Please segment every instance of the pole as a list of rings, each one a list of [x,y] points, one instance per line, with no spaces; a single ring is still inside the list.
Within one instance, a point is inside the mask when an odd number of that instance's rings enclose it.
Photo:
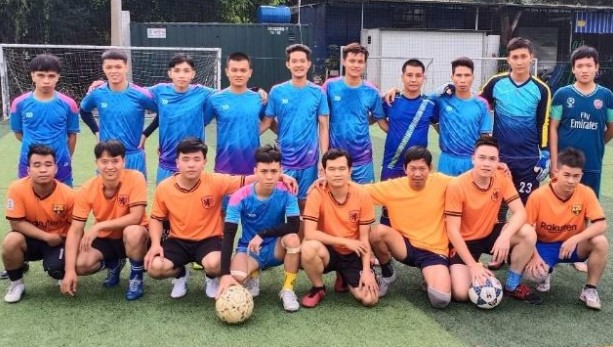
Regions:
[[[2,85],[1,94],[2,105],[3,117],[4,120],[8,119],[10,115],[10,98],[8,72],[8,65],[5,59],[3,47],[0,44],[0,84]]]
[[[122,0],[111,0],[111,9],[110,7],[111,15],[111,46],[121,46],[122,28]]]

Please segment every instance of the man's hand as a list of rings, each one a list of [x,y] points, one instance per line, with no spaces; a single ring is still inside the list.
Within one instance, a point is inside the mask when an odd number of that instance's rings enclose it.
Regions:
[[[437,88],[434,92],[434,94],[440,96],[444,96],[446,95],[451,96],[455,94],[456,88],[454,84],[450,83],[445,83]]]
[[[261,102],[262,105],[266,105],[268,101],[268,94],[265,90],[260,88],[260,89],[257,91],[261,98],[262,99]]]
[[[81,240],[79,250],[81,252],[85,252],[89,251],[93,242],[97,237],[98,235],[98,231],[96,227],[95,226],[91,228],[90,229],[90,230],[84,234]]]
[[[105,82],[101,80],[97,80],[93,82],[92,83],[88,88],[88,92],[92,92],[91,91],[98,88],[104,84]]]
[[[362,271],[359,282],[359,289],[364,290],[371,294],[374,298],[378,297],[378,290],[379,292],[378,284],[376,280],[375,276],[372,270],[368,269],[367,271]]]
[[[481,286],[484,284],[488,277],[493,276],[492,272],[484,267],[482,263],[477,262],[473,265],[468,267],[472,284]]]
[[[61,291],[64,295],[74,296],[76,294],[78,278],[76,272],[72,271],[70,272],[66,272],[64,278],[63,277],[61,288],[60,287]]]
[[[504,235],[500,235],[495,242],[491,251],[493,261],[496,262],[502,263],[507,261],[510,251],[510,238]]]
[[[577,246],[578,242],[576,238],[576,236],[573,236],[568,239],[562,243],[560,250],[559,257],[559,259],[570,259]]]
[[[361,257],[362,256],[368,252],[368,248],[361,240],[344,239],[343,245],[347,248]]]
[[[215,298],[218,299],[223,292],[231,286],[236,285],[240,285],[234,278],[232,275],[222,275],[220,279],[218,290]]]
[[[505,176],[510,177],[512,176],[511,172],[507,164],[500,161],[497,168],[501,170]]]
[[[263,240],[259,235],[255,235],[251,240],[248,245],[247,247],[248,251],[254,254],[258,255],[260,252],[261,247]]]
[[[44,241],[51,247],[55,247],[60,245],[64,243],[64,238],[61,236],[57,234],[54,234],[46,233],[46,238]]]
[[[164,252],[162,246],[158,244],[153,246],[153,243],[147,252],[144,258],[144,266],[145,270],[149,269],[154,258],[159,256],[159,257],[163,259],[164,257]]]
[[[138,148],[143,150],[145,149],[145,145],[147,138],[144,134],[142,134],[140,140],[138,147]]]
[[[399,96],[401,92],[401,91],[396,88],[391,88],[384,94],[383,98],[385,103],[389,106],[394,102],[395,98]]]
[[[544,279],[548,275],[549,267],[536,252],[526,266],[524,272],[529,277],[533,280],[538,282]]]
[[[539,159],[537,163],[534,167],[534,172],[537,173],[537,180],[540,182],[546,179],[549,173],[551,165],[550,156],[550,152],[547,150],[541,150],[540,152]]]
[[[296,195],[298,191],[298,184],[295,178],[285,174],[281,174],[281,180],[288,189],[288,190],[291,194]]]

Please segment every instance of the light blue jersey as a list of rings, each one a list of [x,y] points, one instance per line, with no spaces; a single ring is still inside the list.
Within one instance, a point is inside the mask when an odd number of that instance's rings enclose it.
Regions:
[[[231,196],[226,213],[226,222],[237,224],[241,223],[242,227],[242,233],[238,243],[238,247],[246,247],[253,237],[266,229],[273,228],[286,222],[286,217],[300,216],[300,212],[296,196],[291,194],[282,183],[278,183],[270,196],[264,200],[259,199],[255,192],[255,184],[248,185],[240,189]],[[276,237],[264,238],[262,246],[263,249],[268,243],[276,241]]]
[[[255,163],[254,153],[260,145],[259,125],[265,109],[260,95],[256,92],[248,90],[240,94],[234,93],[227,88],[212,95],[207,102],[205,109],[205,125],[215,118],[217,123],[217,140],[214,172],[241,175],[247,175],[252,174]]]
[[[281,163],[284,169],[299,170],[317,165],[319,141],[318,130],[318,116],[329,116],[327,100],[321,88],[310,82],[304,87],[296,87],[292,85],[290,80],[272,88],[270,92],[266,112],[267,117],[276,118],[279,125],[278,139],[282,156]]]
[[[68,145],[68,134],[75,134],[79,132],[79,115],[78,108],[74,100],[63,94],[56,91],[52,100],[42,101],[37,100],[31,91],[16,98],[11,105],[10,122],[12,132],[23,134],[18,167],[18,178],[27,177],[27,154],[31,144],[43,144],[51,147],[55,152],[58,169],[55,179],[72,186],[72,177],[71,158]]]

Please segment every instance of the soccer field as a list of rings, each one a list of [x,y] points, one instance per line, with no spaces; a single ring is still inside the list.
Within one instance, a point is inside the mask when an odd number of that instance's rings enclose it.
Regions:
[[[545,305],[533,306],[508,299],[491,311],[480,310],[470,303],[452,303],[446,310],[436,310],[429,305],[426,294],[419,290],[420,272],[395,263],[400,278],[375,308],[363,308],[348,294],[337,294],[332,291],[333,274],[326,276],[327,296],[319,307],[290,314],[284,312],[277,296],[284,276],[281,268],[263,273],[260,296],[255,299],[254,314],[247,323],[237,326],[226,326],[215,317],[214,302],[205,297],[202,288],[203,274],[192,271],[188,295],[176,301],[169,297],[171,286],[170,280],[155,281],[145,276],[145,296],[138,301],[129,302],[124,299],[128,270],[123,271],[121,286],[111,289],[102,289],[103,274],[80,278],[77,297],[71,298],[62,296],[56,283],[43,273],[39,263],[33,263],[25,278],[27,291],[22,301],[16,304],[0,303],[0,346],[257,346],[261,345],[284,346],[497,346],[602,346],[613,344],[613,273],[610,262],[599,287],[603,308],[599,313],[585,308],[577,299],[586,276],[567,266],[559,266],[554,273],[551,292],[544,295]],[[82,123],[73,165],[75,187],[79,185],[94,174],[94,137]],[[15,177],[19,145],[4,123],[0,123],[0,148],[4,164],[0,169],[0,195],[4,198],[8,185]],[[608,145],[604,164],[602,201],[609,220],[613,219],[613,145]],[[157,159],[157,131],[147,142],[150,198],[153,193]],[[375,162],[380,164],[385,136],[375,125],[371,130],[375,151]],[[215,148],[215,123],[206,129],[209,148],[208,170],[212,170]],[[305,275],[300,273],[295,290],[300,297],[311,286]],[[436,134],[432,130],[429,147],[437,156],[438,147]],[[2,210],[0,237],[10,228]],[[263,137],[262,143],[272,142],[274,136],[268,131]],[[506,271],[499,271],[497,275],[503,282]],[[0,286],[3,291],[9,281],[1,281]]]

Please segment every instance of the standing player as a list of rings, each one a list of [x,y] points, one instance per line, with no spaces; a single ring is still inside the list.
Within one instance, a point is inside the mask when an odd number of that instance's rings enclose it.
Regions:
[[[323,88],[327,96],[330,112],[330,147],[347,150],[353,159],[355,164],[352,170],[352,180],[358,183],[369,183],[374,182],[374,168],[372,160],[372,146],[369,131],[369,120],[372,116],[376,121],[385,117],[381,100],[378,90],[372,85],[362,79],[368,56],[368,50],[357,43],[351,43],[343,48],[342,61],[346,76],[328,80],[324,83]]]
[[[303,297],[301,302],[304,307],[313,308],[324,298],[326,292],[322,277],[323,272],[337,271],[348,285],[353,296],[365,306],[374,306],[378,300],[378,289],[374,273],[370,268],[371,251],[368,237],[371,225],[374,221],[374,207],[367,193],[359,186],[351,182],[352,160],[350,154],[343,150],[331,149],[322,156],[322,163],[327,187],[316,186],[309,194],[303,216],[304,222],[305,240],[303,244],[301,264],[312,284],[311,290]]]
[[[536,239],[536,235],[533,228],[526,224],[526,212],[510,177],[498,169],[499,159],[498,143],[494,137],[485,136],[476,141],[473,157],[474,168],[468,171],[451,181],[447,187],[445,204],[446,228],[449,240],[453,247],[450,253],[450,269],[453,298],[458,301],[466,301],[471,283],[482,284],[492,273],[478,261],[482,253],[492,254],[493,261],[501,263],[509,259],[510,265],[504,290],[506,295],[534,304],[542,304],[542,299],[532,292],[530,288],[520,282],[525,267],[532,256]],[[507,223],[497,223],[498,212],[503,201],[513,212]]]
[[[221,258],[221,277],[218,295],[231,285],[237,285],[238,281],[244,283],[254,297],[259,295],[259,283],[249,283],[255,280],[248,277],[254,272],[284,264],[285,279],[279,295],[286,311],[291,312],[297,311],[300,306],[294,291],[294,286],[300,263],[300,239],[298,235],[300,224],[300,212],[296,196],[290,194],[280,181],[282,155],[276,147],[267,145],[257,149],[255,155],[256,163],[255,172],[258,182],[240,189],[231,196],[225,221]],[[242,226],[242,234],[235,255],[231,262],[232,250],[239,220]]]
[[[61,68],[59,59],[53,55],[41,54],[32,59],[29,66],[32,80],[35,87],[34,91],[26,93],[16,98],[12,103],[10,116],[11,130],[15,133],[15,137],[21,142],[21,148],[18,169],[18,178],[27,177],[28,165],[27,154],[31,144],[44,144],[49,146],[53,149],[58,169],[56,179],[72,187],[73,180],[72,175],[71,158],[75,148],[79,126],[78,108],[74,100],[64,94],[57,92],[55,88],[59,80]]]
[[[560,152],[556,161],[558,166],[554,178],[547,187],[541,187],[530,196],[527,206],[528,223],[534,225],[537,235],[536,252],[525,270],[535,278],[545,278],[537,287],[538,291],[546,292],[550,290],[551,272],[558,263],[583,261],[587,259],[587,281],[580,294],[580,299],[588,308],[601,310],[601,302],[598,294],[597,287],[606,267],[609,247],[606,235],[607,226],[604,213],[593,190],[581,183],[582,169],[585,163],[585,157],[581,151],[570,147]]]
[[[24,261],[34,261],[42,259],[44,271],[54,279],[61,280],[64,276],[64,240],[70,224],[74,199],[74,194],[71,188],[54,179],[58,170],[54,150],[49,146],[33,144],[29,149],[27,156],[28,162],[28,176],[11,183],[8,189],[5,214],[12,230],[5,236],[2,246],[2,259],[11,282],[4,298],[5,302],[12,303],[20,301],[25,289],[23,278],[23,267]]]
[[[129,287],[126,293],[126,300],[136,300],[144,294],[143,277],[143,259],[147,249],[148,236],[145,209],[147,202],[146,180],[139,171],[124,169],[126,152],[122,143],[117,141],[100,141],[94,148],[97,168],[99,175],[85,182],[76,194],[71,224],[66,241],[66,256],[65,275],[62,285],[62,293],[73,296],[76,294],[78,276],[93,274],[105,268],[108,268],[108,275],[102,286],[109,288],[119,285],[119,278],[126,256],[130,259],[131,269],[129,280]],[[95,219],[92,227],[84,233],[86,222],[91,211]]]
[[[386,295],[391,284],[398,279],[391,262],[392,257],[406,265],[419,268],[424,276],[426,289],[430,303],[436,308],[445,308],[451,300],[451,286],[448,267],[448,240],[445,232],[444,217],[445,190],[450,177],[437,173],[431,173],[432,154],[424,147],[415,146],[408,149],[404,156],[405,177],[393,179],[364,186],[374,202],[388,208],[391,227],[380,224],[371,231],[370,238],[374,253],[381,264],[382,276],[379,280],[379,297]]]
[[[298,181],[299,187],[298,198],[301,210],[303,210],[308,188],[312,185],[318,175],[318,166],[319,150],[323,153],[327,152],[329,141],[329,111],[326,97],[321,88],[306,79],[311,65],[311,51],[306,45],[296,44],[286,48],[286,67],[290,70],[291,80],[275,86],[271,89],[266,110],[266,116],[263,127],[268,127],[274,118],[279,126],[279,143],[282,154],[282,166],[285,173],[293,177]]]
[[[128,56],[124,52],[116,50],[104,51],[101,57],[102,61],[102,68],[108,82],[97,88],[92,89],[81,102],[81,113],[83,118],[100,141],[118,140],[124,144],[126,151],[125,164],[126,168],[140,171],[145,177],[147,176],[145,159],[146,155],[144,151],[139,145],[143,129],[146,110],[157,112],[157,106],[150,91],[130,83],[127,78],[128,68]],[[100,122],[99,132],[91,113],[94,108],[98,110]]]

